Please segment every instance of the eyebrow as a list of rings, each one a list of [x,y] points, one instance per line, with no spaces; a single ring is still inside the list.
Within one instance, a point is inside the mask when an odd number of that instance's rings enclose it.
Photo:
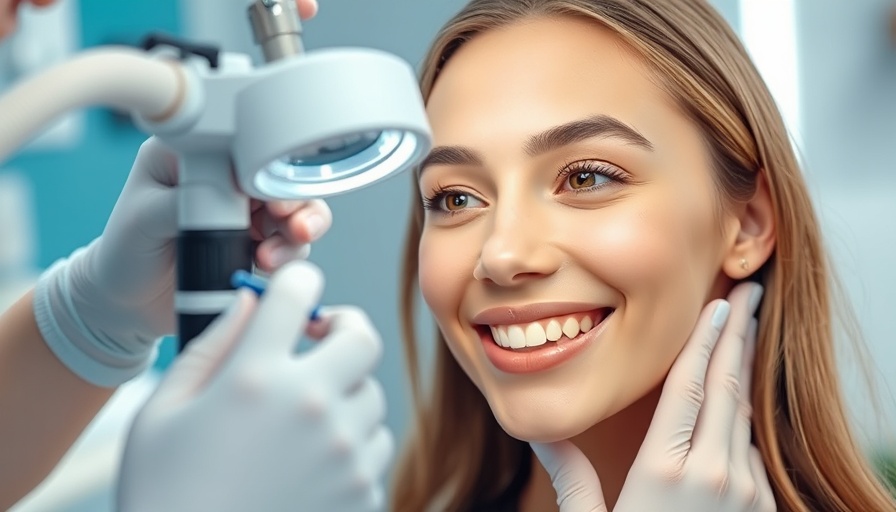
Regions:
[[[649,151],[653,151],[653,144],[636,130],[618,119],[605,115],[598,115],[554,127],[531,137],[524,146],[526,153],[532,157],[558,148],[596,137],[617,138],[627,143]],[[420,165],[418,175],[422,173],[429,165],[460,165],[481,166],[483,159],[474,149],[462,146],[440,146],[432,149]]]

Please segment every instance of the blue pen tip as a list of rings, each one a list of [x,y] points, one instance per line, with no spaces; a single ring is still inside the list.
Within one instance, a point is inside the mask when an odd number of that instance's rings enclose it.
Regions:
[[[249,273],[247,271],[239,269],[235,271],[232,275],[230,281],[232,288],[239,288],[245,283]]]
[[[231,277],[231,286],[235,289],[244,288],[248,288],[260,296],[264,293],[266,287],[266,283],[263,279],[244,270],[241,269],[234,272]],[[310,315],[310,321],[316,321],[320,319],[320,306],[316,306],[312,311]]]
[[[265,286],[265,282],[260,278],[247,271],[241,269],[234,272],[231,277],[231,284],[234,289],[243,288],[248,288],[255,292],[259,297],[264,292]]]

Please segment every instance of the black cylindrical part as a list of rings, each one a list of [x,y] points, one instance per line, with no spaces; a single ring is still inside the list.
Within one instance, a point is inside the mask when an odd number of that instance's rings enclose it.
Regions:
[[[216,292],[226,293],[232,290],[230,279],[235,270],[251,270],[253,258],[253,243],[248,230],[185,230],[180,232],[177,244],[178,320],[178,346],[180,351],[212,322],[221,311],[221,294]]]
[[[178,352],[182,352],[185,348],[188,342],[194,339],[199,335],[217,318],[218,314],[191,314],[178,314]]]

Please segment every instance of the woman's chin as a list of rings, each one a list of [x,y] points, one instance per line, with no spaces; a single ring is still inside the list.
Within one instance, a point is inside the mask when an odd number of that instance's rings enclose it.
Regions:
[[[485,395],[492,413],[503,430],[516,439],[531,442],[551,442],[572,438],[611,417],[628,404],[625,400],[620,400],[615,386],[603,385],[607,392],[600,393],[585,391],[600,387],[585,384],[569,385],[562,386],[552,385],[513,386],[495,389],[488,389]]]
[[[512,414],[500,414],[495,411],[495,416],[499,424],[507,434],[519,440],[529,442],[546,443],[569,439],[583,433],[602,419],[587,416],[582,414],[572,414],[561,416],[554,414],[546,414],[537,410],[517,411]]]

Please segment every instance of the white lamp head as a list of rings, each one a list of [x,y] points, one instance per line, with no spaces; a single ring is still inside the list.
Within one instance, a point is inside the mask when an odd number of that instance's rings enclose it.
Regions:
[[[431,137],[423,103],[413,70],[406,62],[388,53],[367,49],[331,49],[312,52],[268,64],[260,73],[259,79],[243,89],[236,98],[236,134],[233,144],[233,158],[241,188],[250,196],[265,199],[291,199],[325,197],[360,188],[413,166],[423,158],[431,148]]]
[[[301,38],[302,27],[294,0],[250,0],[247,11],[255,40],[261,47],[268,64],[255,82],[241,91],[236,100],[236,137],[234,141],[233,156],[241,188],[249,195],[259,198],[300,198],[325,197],[365,186],[416,164],[430,149],[430,132],[414,72],[408,64],[394,56],[380,51],[357,49],[328,50],[305,54]]]

